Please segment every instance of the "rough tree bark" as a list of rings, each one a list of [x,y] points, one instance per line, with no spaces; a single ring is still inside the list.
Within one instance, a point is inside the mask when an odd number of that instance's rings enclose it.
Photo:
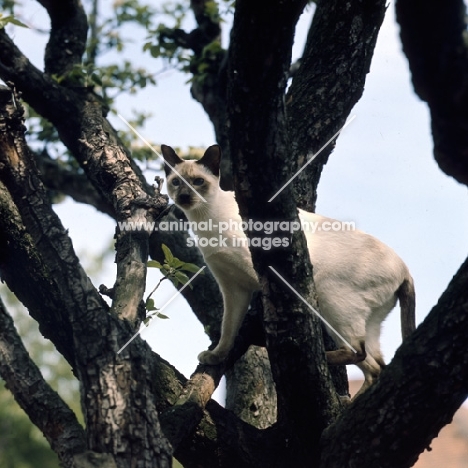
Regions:
[[[40,114],[49,120],[56,127],[63,142],[74,156],[87,175],[89,181],[94,187],[94,191],[86,191],[87,185],[83,186],[82,197],[89,197],[96,190],[100,197],[95,199],[95,206],[106,206],[106,212],[112,212],[118,218],[112,199],[102,188],[113,184],[112,175],[99,179],[105,171],[94,172],[88,163],[88,149],[81,137],[80,129],[88,131],[83,125],[85,108],[91,111],[94,105],[96,113],[100,109],[102,127],[111,144],[122,156],[124,165],[130,164],[123,177],[132,177],[134,184],[138,180],[144,193],[142,197],[148,202],[146,195],[153,196],[155,191],[146,181],[139,168],[130,157],[127,150],[122,144],[116,132],[105,118],[106,111],[97,97],[86,88],[62,86],[32,65],[29,61],[13,43],[4,30],[0,30],[0,73],[3,81],[14,81],[15,85],[21,92],[24,99]],[[166,238],[167,243],[176,255],[198,265],[203,265],[202,255],[194,249],[181,251],[185,243],[187,233],[172,233],[171,239]],[[217,286],[208,274],[206,278],[202,277],[198,279],[204,286],[208,294],[200,300],[186,289],[183,294],[196,311],[206,310],[202,300],[208,297],[219,297]],[[215,330],[220,321],[220,313],[207,313],[198,315],[207,329]],[[160,249],[159,239],[162,235],[153,235],[150,246],[152,255],[157,256]],[[138,253],[134,251],[136,263],[138,265]],[[70,188],[62,187],[65,192],[70,192]],[[51,29],[51,39],[55,34],[54,29]],[[213,330],[212,340],[216,338],[216,334]],[[55,7],[60,8],[59,1]],[[121,261],[121,266],[126,263]]]
[[[32,422],[42,431],[63,465],[68,466],[72,463],[74,456],[86,450],[86,441],[85,432],[78,422],[76,416],[53,389],[45,381],[39,369],[29,356],[13,324],[13,320],[0,299],[0,374],[13,394],[17,399],[19,404],[30,417]],[[0,183],[0,198],[5,199],[8,195],[5,186]],[[26,379],[18,379],[18,375],[25,375]]]
[[[464,184],[468,184],[468,46],[466,40],[466,4],[461,0],[453,0],[449,2],[438,0],[427,2],[420,0],[398,0],[396,4],[397,19],[401,27],[401,38],[404,51],[408,59],[415,91],[422,100],[427,102],[430,110],[435,159],[442,171]]]
[[[344,4],[340,2],[318,2],[299,67],[293,79],[286,98],[288,121],[288,131],[291,144],[292,160],[295,170],[304,167],[310,157],[321,149],[344,125],[353,107],[362,95],[366,76],[369,70],[377,38],[386,10],[386,1],[355,1]],[[307,166],[296,178],[293,186],[298,205],[306,210],[315,212],[317,193],[317,187],[323,167],[332,151],[337,138],[320,153],[315,161]]]
[[[287,161],[288,149],[284,96],[290,61],[294,27],[305,2],[297,1],[286,4],[279,2],[259,2],[253,3],[237,1],[230,49],[228,74],[231,78],[228,97],[229,131],[236,195],[243,219],[270,220],[298,220],[290,186],[286,188],[275,203],[266,203],[271,195],[292,175]],[[320,323],[292,293],[281,286],[280,280],[275,279],[269,268],[271,266],[288,280],[296,279],[294,286],[311,304],[317,306],[314,295],[310,262],[292,252],[306,250],[304,234],[290,236],[291,249],[269,251],[251,250],[262,288],[264,311],[264,327],[268,352],[278,395],[278,423],[288,434],[291,462],[300,466],[317,463],[319,456],[319,441],[322,431],[339,415],[340,407],[325,361]],[[273,233],[272,237],[278,237],[280,233]],[[259,236],[253,231],[249,236]]]
[[[466,260],[434,308],[412,336],[400,347],[391,363],[385,368],[376,385],[354,402],[342,417],[327,430],[322,441],[323,455],[320,467],[342,466],[372,466],[405,468],[413,465],[421,452],[427,448],[443,426],[451,422],[453,414],[468,397],[468,352],[466,348],[466,338],[468,331],[468,260]],[[373,450],[362,450],[365,446]]]
[[[3,247],[0,261],[2,276],[10,288],[38,320],[41,325],[48,324],[43,334],[57,343],[56,336],[60,334],[66,351],[62,352],[68,359],[81,384],[81,388],[88,449],[94,452],[107,454],[115,460],[116,467],[123,467],[138,461],[143,466],[171,466],[171,449],[161,431],[154,400],[148,392],[148,382],[141,376],[150,375],[148,363],[143,359],[131,362],[129,351],[120,357],[116,352],[119,348],[118,331],[126,323],[117,319],[96,291],[80,266],[67,234],[47,200],[47,196],[31,154],[24,141],[24,128],[21,121],[23,108],[7,89],[1,92],[0,178],[8,191],[2,199],[2,233]],[[40,296],[31,293],[31,284],[24,281],[24,272],[33,267],[30,262],[31,255],[36,261],[34,275],[41,279],[35,283],[42,288],[43,303],[39,303]],[[16,206],[19,218],[14,219],[4,208],[8,202]],[[27,392],[18,387],[15,397],[24,397]],[[56,325],[62,321],[65,329],[58,332]],[[102,315],[109,319],[103,323]],[[17,261],[24,257],[24,264]],[[120,190],[126,191],[123,183]]]
[[[43,334],[51,340],[69,361],[82,386],[84,416],[87,423],[87,449],[94,453],[82,452],[75,455],[82,461],[96,458],[114,461],[118,468],[137,461],[144,466],[169,466],[171,450],[160,430],[157,414],[161,412],[165,433],[181,459],[190,463],[192,450],[197,450],[201,459],[214,466],[219,457],[207,444],[216,444],[217,449],[229,455],[231,466],[260,466],[264,450],[277,455],[278,440],[273,433],[267,437],[255,432],[250,436],[252,447],[247,454],[239,453],[235,441],[251,430],[211,402],[209,414],[204,409],[225,368],[200,368],[189,382],[151,351],[142,340],[137,339],[118,356],[117,351],[133,334],[134,329],[109,309],[82,270],[72,250],[70,240],[47,201],[46,194],[22,136],[21,108],[16,110],[11,91],[4,91],[0,94],[3,106],[0,146],[1,164],[0,177],[7,187],[0,202],[2,248],[0,252],[0,268],[3,279],[41,325]],[[183,440],[201,421],[202,427],[189,445],[179,448]],[[13,388],[17,400],[29,399],[29,389]],[[217,425],[227,428],[220,439],[214,429]]]

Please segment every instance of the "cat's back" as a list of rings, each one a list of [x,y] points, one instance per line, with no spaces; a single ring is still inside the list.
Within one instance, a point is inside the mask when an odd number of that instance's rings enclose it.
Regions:
[[[316,214],[299,210],[310,255],[316,273],[326,275],[351,276],[355,278],[373,276],[377,277],[384,276],[389,272],[402,280],[408,273],[407,267],[394,250],[376,238],[360,230],[354,228],[354,224],[339,221]]]

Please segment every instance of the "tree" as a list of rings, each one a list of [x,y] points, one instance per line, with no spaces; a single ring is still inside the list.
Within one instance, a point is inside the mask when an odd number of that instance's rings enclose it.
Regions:
[[[0,77],[10,86],[0,92],[0,271],[3,279],[39,324],[41,332],[67,360],[79,382],[86,429],[81,426],[67,404],[47,384],[25,350],[3,304],[0,309],[0,373],[21,406],[46,437],[64,466],[170,466],[172,453],[186,466],[278,467],[291,466],[410,466],[468,395],[468,355],[464,342],[468,326],[466,281],[468,265],[465,261],[428,317],[398,351],[375,385],[346,409],[337,397],[345,392],[343,372],[327,369],[320,321],[268,271],[270,264],[292,279],[298,292],[315,306],[312,267],[303,253],[305,244],[302,232],[292,234],[290,247],[278,252],[251,251],[264,293],[256,300],[228,362],[219,366],[199,366],[189,380],[137,338],[119,354],[122,345],[132,337],[145,317],[143,299],[147,257],[161,260],[161,243],[167,244],[177,258],[202,266],[199,253],[185,248],[187,233],[116,230],[117,277],[113,288],[96,290],[78,261],[66,232],[50,206],[51,189],[90,203],[119,222],[153,222],[163,216],[168,200],[146,181],[139,166],[106,118],[111,103],[108,93],[96,94],[103,81],[96,72],[98,38],[95,15],[90,17],[90,44],[86,50],[88,19],[79,1],[40,0],[52,20],[43,72],[34,67],[4,30],[0,29]],[[209,115],[226,156],[222,185],[234,187],[243,217],[255,219],[297,219],[296,206],[314,209],[321,170],[331,152],[331,146],[270,204],[270,186],[280,187],[306,162],[303,156],[315,152],[343,126],[353,105],[360,98],[385,10],[384,1],[318,2],[301,62],[287,90],[295,24],[307,1],[237,0],[228,51],[219,46],[220,21],[214,1],[190,1],[197,25],[190,33],[178,28],[159,27],[146,47],[154,56],[178,57],[193,76],[192,93]],[[437,158],[443,169],[464,183],[467,179],[462,130],[451,139],[454,121],[465,129],[466,46],[463,41],[465,8],[461,1],[426,8],[421,1],[400,0],[397,5],[402,34],[417,89],[431,105]],[[277,422],[261,430],[209,399],[219,381],[251,344],[266,345],[277,396]],[[33,154],[24,139],[23,109],[18,95],[48,121],[73,158],[65,167],[43,152]],[[219,336],[220,298],[214,279],[208,274],[197,277],[194,289],[185,288],[183,294],[214,341]],[[151,12],[131,0],[123,3],[120,19],[129,17],[150,24]],[[414,39],[409,30],[427,34],[426,40]],[[458,71],[457,79],[443,67],[448,63]],[[443,11],[443,29],[436,23]],[[111,297],[110,307],[101,294]],[[181,50],[190,49],[189,59]]]
[[[38,465],[53,468],[59,466],[57,454],[53,452],[38,427],[32,424],[27,415],[15,401],[13,396],[2,380],[0,388],[0,396],[1,406],[0,415],[2,439],[2,444],[0,452],[0,466],[8,468],[33,468]],[[37,322],[31,319],[14,298],[2,286],[2,294],[6,299],[5,303],[10,311],[19,335],[28,337],[26,345],[28,352],[42,373],[53,388],[59,391],[62,397],[77,416],[78,420],[82,422],[79,400],[79,392],[78,383],[71,373],[70,367],[55,349],[50,341],[43,339],[37,329]],[[6,329],[11,326],[11,321],[2,314],[2,327]],[[6,306],[2,307],[3,314]]]

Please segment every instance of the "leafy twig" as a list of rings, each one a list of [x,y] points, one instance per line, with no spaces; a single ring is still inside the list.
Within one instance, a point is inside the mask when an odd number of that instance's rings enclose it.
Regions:
[[[189,280],[188,275],[184,272],[197,273],[200,269],[197,265],[190,263],[184,262],[174,256],[169,248],[163,243],[161,247],[164,254],[164,260],[163,264],[155,260],[151,260],[147,262],[147,267],[152,268],[156,268],[160,270],[163,276],[148,296],[145,302],[145,306],[147,311],[147,315],[144,321],[145,325],[147,325],[150,319],[156,316],[163,319],[170,318],[159,312],[152,298],[152,296],[164,280],[169,279],[174,285],[176,287],[187,284]],[[191,284],[187,285],[192,288]]]

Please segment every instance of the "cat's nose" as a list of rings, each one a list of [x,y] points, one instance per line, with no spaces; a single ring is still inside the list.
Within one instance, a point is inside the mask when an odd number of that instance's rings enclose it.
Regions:
[[[187,205],[190,204],[191,200],[191,195],[189,194],[180,194],[178,198],[178,200],[179,204],[183,205]]]

